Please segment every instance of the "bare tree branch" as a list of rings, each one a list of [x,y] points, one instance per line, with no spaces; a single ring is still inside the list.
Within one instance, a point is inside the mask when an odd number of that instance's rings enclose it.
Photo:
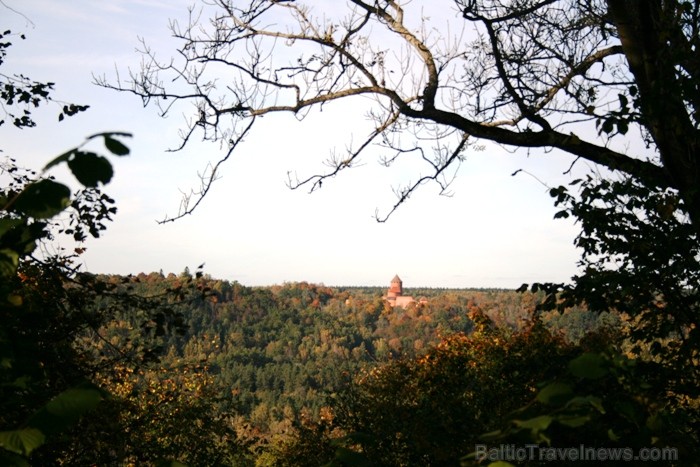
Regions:
[[[258,116],[280,112],[292,113],[299,119],[328,103],[361,96],[373,100],[374,129],[357,147],[348,147],[345,154],[333,154],[327,163],[331,170],[298,178],[289,174],[288,184],[293,190],[308,185],[313,193],[324,181],[357,164],[362,153],[375,144],[387,153],[379,158],[387,165],[418,152],[431,173],[396,189],[398,201],[389,215],[426,181],[436,182],[445,193],[449,179],[441,179],[449,168],[458,166],[461,155],[480,139],[515,148],[542,148],[547,158],[562,153],[642,178],[653,185],[686,189],[687,183],[669,170],[676,156],[663,155],[677,149],[654,144],[658,137],[634,94],[638,80],[641,95],[649,94],[643,83],[661,75],[644,75],[634,61],[639,44],[639,25],[627,27],[622,12],[611,16],[607,5],[626,5],[628,0],[524,0],[514,3],[503,0],[457,0],[431,5],[437,19],[427,17],[415,5],[397,0],[350,0],[331,9],[320,3],[312,6],[290,1],[252,0],[246,5],[228,0],[211,0],[211,6],[217,9],[207,22],[193,14],[185,28],[171,23],[174,36],[183,42],[174,58],[164,62],[144,43],[142,69],[129,72],[129,81],[96,79],[99,85],[138,95],[145,105],[156,105],[162,116],[185,107],[187,116],[176,151],[183,149],[194,138],[226,144],[228,152],[203,175],[201,187],[185,195],[183,213],[190,214],[208,191],[220,164],[227,160]],[[697,15],[685,10],[663,18],[680,51],[696,48]],[[628,138],[630,126],[642,133],[649,148],[640,153],[619,152],[614,142]],[[689,95],[676,109],[687,119],[699,98]],[[686,76],[700,70],[697,60],[683,58],[682,70]],[[684,76],[666,73],[671,86]],[[653,12],[630,6],[648,19]],[[659,122],[663,115],[658,109],[651,109]],[[659,44],[656,57],[668,50]],[[456,6],[452,16],[443,13]],[[460,32],[450,37],[452,28]]]
[[[201,182],[199,189],[184,193],[178,214],[173,217],[166,217],[158,223],[162,224],[175,221],[193,213],[194,211],[203,200],[211,188],[213,183],[219,179],[218,172],[219,167],[228,160],[233,153],[238,144],[241,143],[252,127],[255,120],[251,119],[249,123],[238,137],[230,142],[230,146],[225,156],[213,165],[209,164],[203,173],[198,174]]]

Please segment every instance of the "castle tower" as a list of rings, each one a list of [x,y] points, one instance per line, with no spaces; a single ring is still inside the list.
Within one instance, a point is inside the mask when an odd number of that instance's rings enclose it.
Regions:
[[[387,298],[394,298],[402,295],[403,293],[402,282],[398,275],[394,275],[396,276],[392,279],[390,287],[387,293]]]

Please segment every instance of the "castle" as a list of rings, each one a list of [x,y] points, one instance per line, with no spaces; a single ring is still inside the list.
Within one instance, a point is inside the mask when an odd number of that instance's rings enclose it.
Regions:
[[[402,281],[397,274],[395,275],[391,282],[390,286],[388,290],[385,298],[391,306],[395,307],[399,307],[406,308],[410,304],[416,302],[412,296],[403,295],[403,288]],[[421,300],[421,304],[422,302],[425,300]]]

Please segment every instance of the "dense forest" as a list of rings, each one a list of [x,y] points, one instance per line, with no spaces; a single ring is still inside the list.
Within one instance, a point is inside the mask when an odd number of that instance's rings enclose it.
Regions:
[[[328,395],[334,393],[353,375],[364,368],[392,360],[422,355],[443,338],[456,333],[470,334],[475,326],[469,314],[482,313],[493,321],[494,325],[516,332],[526,327],[536,301],[534,295],[498,290],[442,290],[416,289],[411,291],[429,298],[427,304],[414,304],[406,309],[388,307],[383,298],[385,289],[368,287],[334,288],[305,283],[293,283],[266,288],[252,288],[203,276],[196,282],[207,291],[204,296],[179,310],[186,330],[183,335],[169,334],[160,343],[166,355],[160,360],[167,368],[185,362],[203,364],[230,396],[230,407],[249,420],[255,429],[268,434],[281,434],[297,414],[317,421]],[[562,316],[545,317],[556,332],[575,340],[606,322],[606,318],[575,309]],[[152,273],[135,276],[137,292],[146,295],[160,293],[192,278],[185,273],[166,277]],[[121,329],[129,326],[115,324],[104,330],[105,337],[118,341]]]
[[[80,365],[91,369],[91,378],[110,394],[97,412],[91,412],[64,437],[72,442],[48,442],[31,457],[39,464],[56,460],[69,465],[159,462],[170,458],[192,465],[307,465],[310,451],[320,464],[332,462],[337,452],[334,444],[350,433],[350,419],[336,422],[338,416],[371,418],[378,407],[368,406],[362,391],[405,391],[409,388],[382,388],[373,378],[397,372],[401,379],[414,377],[404,368],[444,351],[445,346],[462,346],[488,327],[490,349],[456,354],[465,368],[454,367],[450,376],[456,383],[432,388],[459,392],[467,365],[485,365],[475,371],[494,371],[488,352],[505,351],[526,335],[536,334],[544,346],[527,350],[567,354],[585,335],[620,329],[620,319],[614,314],[595,315],[581,308],[545,313],[534,323],[533,311],[543,294],[487,289],[409,289],[411,293],[427,298],[424,302],[393,308],[385,300],[386,289],[374,287],[330,287],[302,282],[269,287],[248,287],[186,270],[180,274],[144,273],[133,276],[92,276],[95,285],[112,293],[90,306],[103,311],[118,303],[108,320],[95,327],[81,328],[65,343],[81,356]],[[462,442],[441,453],[454,461],[469,453],[470,445]],[[403,421],[413,409],[401,406],[401,393],[394,395],[393,415]],[[463,429],[459,418],[442,440],[447,442]],[[41,350],[58,360],[65,349],[52,346]],[[511,409],[526,401],[526,396],[509,396]],[[529,368],[523,376],[535,385],[537,369]],[[475,439],[488,425],[473,427],[468,439]],[[434,448],[426,449],[426,460],[435,455]],[[448,403],[440,411],[457,409]],[[406,437],[419,435],[408,431]]]
[[[45,398],[44,391],[88,381],[101,391],[100,402],[31,451],[31,465],[259,465],[472,465],[475,446],[499,439],[560,445],[622,446],[642,449],[653,435],[656,446],[673,446],[673,455],[690,456],[696,434],[682,429],[693,422],[698,401],[685,398],[672,414],[658,408],[676,398],[684,383],[655,367],[652,352],[634,350],[629,335],[632,322],[622,313],[594,313],[581,306],[538,312],[548,296],[542,292],[487,289],[411,289],[407,292],[426,298],[403,307],[391,307],[384,297],[387,289],[374,287],[331,287],[303,282],[266,287],[249,287],[187,270],[179,274],[95,275],[52,292],[39,268],[19,273],[32,309],[47,295],[100,290],[90,303],[63,296],[63,313],[44,323],[24,317],[8,328],[31,338],[31,352],[51,368],[40,386],[12,384],[4,388],[4,424],[16,423],[37,405],[17,405],[28,393]],[[103,317],[86,325],[76,321],[94,313]],[[668,393],[670,383],[679,385],[676,393]],[[21,465],[17,457],[6,460]]]

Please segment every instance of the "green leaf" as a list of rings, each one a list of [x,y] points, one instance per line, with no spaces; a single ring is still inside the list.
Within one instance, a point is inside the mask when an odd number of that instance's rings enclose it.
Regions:
[[[46,236],[46,232],[45,230],[47,223],[35,221],[27,224],[26,219],[22,227],[19,242],[12,247],[15,251],[21,255],[28,254],[34,251],[36,247],[36,242]]]
[[[130,152],[129,148],[119,141],[113,138],[108,134],[104,134],[104,142],[107,149],[113,154],[119,156],[124,156],[129,154]]]
[[[602,404],[602,400],[600,398],[593,396],[589,396],[589,401],[590,405],[597,409],[600,413],[604,414],[606,413],[605,409]]]
[[[0,237],[14,228],[24,223],[24,219],[14,218],[10,218],[6,217],[0,219]]]
[[[584,353],[584,354],[576,358],[569,363],[569,371],[575,376],[588,379],[600,379],[608,373],[608,369],[606,367],[606,362],[601,355],[594,353]]]
[[[611,134],[614,129],[614,119],[608,118],[603,123],[601,128],[604,133]]]
[[[79,416],[86,412],[95,408],[103,398],[103,393],[98,387],[82,387],[69,389],[65,391],[53,399],[47,404],[46,409],[50,412],[57,415],[65,417]]]
[[[569,427],[576,428],[585,425],[589,420],[590,422],[591,417],[587,415],[580,415],[578,416],[562,416],[557,419],[559,423]]]
[[[628,101],[627,97],[623,94],[618,94],[618,96],[620,103],[620,107],[623,108],[627,107],[628,103]]]
[[[113,171],[111,163],[105,158],[94,153],[78,151],[76,151],[73,158],[68,161],[68,165],[72,172],[79,182],[88,187],[97,187],[99,183],[106,184],[112,179]]]
[[[485,433],[479,435],[479,439],[483,440],[484,441],[492,441],[497,440],[503,438],[505,434],[503,430],[497,430]]]
[[[86,384],[79,387],[68,389],[57,396],[53,399],[44,407],[32,416],[28,422],[28,425],[39,429],[44,433],[49,435],[63,431],[71,425],[78,421],[81,416],[90,411],[95,409],[104,397],[103,391],[91,384]]]
[[[64,162],[68,162],[68,161],[76,150],[75,149],[71,149],[55,158],[45,165],[44,170],[47,170],[59,164]]]
[[[602,414],[606,414],[606,411],[602,404],[602,400],[598,397],[590,395],[588,396],[578,396],[573,398],[567,402],[566,407],[574,407],[591,406],[595,408],[596,410]]]
[[[546,404],[560,405],[569,399],[573,393],[572,387],[567,384],[559,382],[554,382],[544,387],[538,394],[536,398],[539,401]]]
[[[23,303],[23,298],[21,295],[15,294],[8,294],[6,298],[7,302],[11,305],[17,307],[21,306]]]
[[[0,277],[8,277],[12,276],[16,273],[19,262],[19,256],[17,252],[11,249],[2,249],[0,252]]]
[[[617,128],[619,133],[623,135],[627,133],[629,128],[628,125],[629,124],[625,121],[621,120],[617,122]]]
[[[40,430],[33,428],[24,428],[18,430],[6,431],[0,432],[0,447],[17,454],[26,456],[30,455],[32,451],[42,445],[45,440],[45,436]]]
[[[646,426],[653,432],[657,433],[662,432],[667,428],[667,424],[663,414],[657,413],[651,415],[646,422]]]
[[[526,420],[514,420],[514,423],[518,426],[522,428],[528,428],[537,431],[541,431],[547,429],[553,420],[552,416],[543,415]]]
[[[70,190],[64,185],[48,179],[44,179],[29,185],[20,193],[15,202],[14,208],[18,211],[34,218],[49,218],[54,216],[64,210],[70,203]]]

